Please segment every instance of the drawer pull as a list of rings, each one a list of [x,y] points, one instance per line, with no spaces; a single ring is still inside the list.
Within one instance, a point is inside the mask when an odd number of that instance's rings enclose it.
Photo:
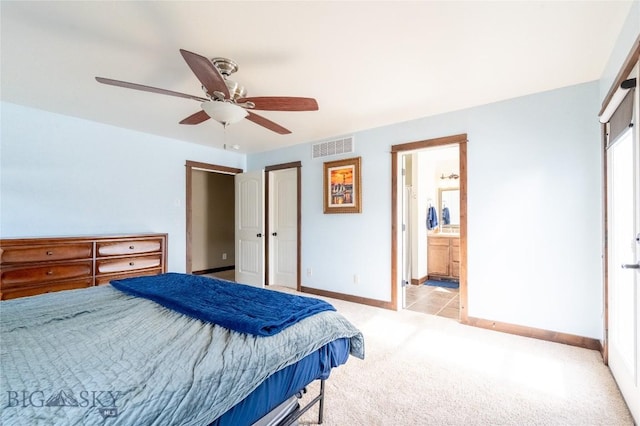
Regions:
[[[135,247],[132,245],[130,246],[129,247],[130,250],[134,250]]]
[[[134,262],[129,262],[130,267],[131,266],[134,266]]]
[[[50,270],[46,272],[46,275],[53,275],[53,271],[51,270]]]
[[[53,251],[48,251],[47,250],[46,255],[49,256],[53,255]]]

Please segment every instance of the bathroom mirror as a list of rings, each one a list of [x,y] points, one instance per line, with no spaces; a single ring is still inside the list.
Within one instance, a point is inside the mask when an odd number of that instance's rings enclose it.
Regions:
[[[442,232],[459,232],[460,222],[460,199],[459,188],[439,188],[439,202],[440,208],[439,215]]]

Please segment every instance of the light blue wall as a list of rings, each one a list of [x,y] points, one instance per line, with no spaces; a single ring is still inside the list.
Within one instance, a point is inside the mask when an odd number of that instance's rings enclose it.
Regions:
[[[598,81],[455,112],[355,133],[356,153],[331,159],[362,156],[363,214],[324,215],[322,204],[322,160],[311,160],[311,143],[248,156],[248,170],[291,161],[302,160],[302,282],[309,287],[386,301],[390,301],[391,247],[391,174],[390,149],[391,145],[463,133],[468,133],[468,267],[469,315],[476,317],[596,338],[601,338],[602,283],[601,252],[601,167],[599,128],[597,119],[599,88]],[[354,284],[353,274],[360,275],[360,284]],[[312,267],[312,276],[305,274]]]
[[[5,237],[112,234],[151,232],[169,233],[168,268],[172,271],[185,272],[185,161],[190,160],[241,168],[245,166],[245,156],[229,152],[96,123],[3,102],[1,106],[0,179],[0,236]]]

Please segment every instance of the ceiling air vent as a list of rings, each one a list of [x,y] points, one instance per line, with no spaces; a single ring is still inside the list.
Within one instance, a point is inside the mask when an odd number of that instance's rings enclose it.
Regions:
[[[353,135],[345,138],[314,144],[312,146],[312,157],[313,159],[336,155],[346,153],[354,153],[354,140]]]

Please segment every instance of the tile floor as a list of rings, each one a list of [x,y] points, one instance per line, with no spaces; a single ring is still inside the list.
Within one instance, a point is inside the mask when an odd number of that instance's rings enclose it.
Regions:
[[[410,285],[406,291],[406,301],[407,309],[412,311],[435,315],[458,320],[459,316],[459,290],[439,287],[435,287],[423,285]],[[235,279],[235,270],[229,270],[220,272],[208,274],[205,276],[215,277],[232,281]]]
[[[459,289],[454,289],[421,285],[409,285],[406,290],[406,309],[417,312],[440,316],[457,320],[459,319]]]

